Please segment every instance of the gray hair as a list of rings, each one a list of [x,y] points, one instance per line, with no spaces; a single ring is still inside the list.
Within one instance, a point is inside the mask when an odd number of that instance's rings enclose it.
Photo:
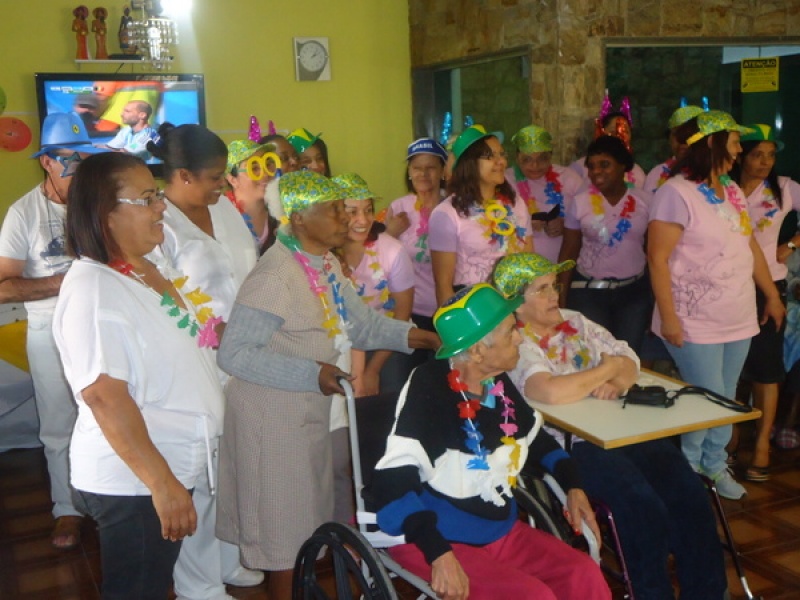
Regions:
[[[450,359],[452,363],[459,363],[468,362],[470,359],[469,353],[472,348],[479,344],[483,344],[488,347],[492,347],[494,344],[494,336],[496,329],[495,328],[474,344],[468,348],[452,356]]]

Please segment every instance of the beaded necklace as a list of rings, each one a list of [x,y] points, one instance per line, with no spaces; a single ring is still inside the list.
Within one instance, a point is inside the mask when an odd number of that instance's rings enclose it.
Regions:
[[[671,171],[677,161],[675,157],[669,159],[661,165],[661,172],[658,180],[656,186],[656,190],[660,187],[669,179]]]
[[[187,282],[188,276],[180,276],[169,280],[178,292],[195,307],[201,307],[194,311],[194,316],[187,310],[180,307],[170,293],[166,290],[161,296],[160,305],[166,308],[167,315],[177,319],[176,325],[180,329],[187,331],[191,337],[197,337],[197,343],[200,348],[215,348],[219,346],[219,340],[215,327],[222,322],[222,318],[215,316],[212,309],[208,306],[200,306],[211,302],[213,298],[198,288],[186,293],[180,292]],[[157,294],[153,288],[145,281],[143,275],[135,271],[133,265],[116,258],[107,265],[125,276],[131,277],[147,288]]]
[[[310,289],[319,299],[323,310],[323,318],[322,327],[327,330],[328,337],[334,339],[334,345],[341,353],[349,349],[350,343],[345,330],[349,327],[346,308],[340,288],[340,284],[332,270],[328,252],[323,259],[323,272],[328,274],[325,278],[330,286],[336,309],[336,315],[331,311],[326,292],[328,288],[318,282],[324,274],[312,267],[307,256],[301,252],[300,242],[294,237],[279,230],[277,237],[291,252],[293,256],[303,269]]]
[[[709,204],[716,207],[717,213],[724,219],[732,222],[732,231],[737,231],[746,236],[752,235],[752,228],[748,212],[744,203],[738,192],[739,188],[736,186],[728,175],[721,175],[719,180],[725,191],[728,201],[738,215],[738,219],[733,220],[724,208],[724,199],[718,197],[713,189],[705,182],[697,184],[698,189]]]
[[[476,207],[474,217],[484,228],[483,236],[489,240],[490,246],[495,246],[502,251],[505,247],[508,254],[521,251],[525,233],[525,228],[516,226],[516,220],[513,210],[513,203],[501,195],[499,199],[493,200],[484,206]]]
[[[390,318],[394,316],[395,299],[391,297],[387,279],[378,258],[378,251],[375,249],[376,241],[364,243],[364,252],[369,258],[368,264],[371,274],[373,289],[377,292],[381,304],[380,308],[386,316]],[[366,295],[366,284],[360,283],[353,278],[354,283],[357,285],[357,292],[364,302],[368,304],[374,300],[375,295]]]
[[[482,382],[483,388],[483,396],[481,400],[468,397],[467,392],[467,385],[460,380],[460,370],[453,368],[451,360],[451,369],[447,377],[450,389],[461,394],[463,401],[458,402],[459,417],[465,420],[462,428],[466,434],[465,446],[476,456],[467,463],[467,469],[488,471],[490,468],[488,462],[488,450],[481,445],[483,437],[475,420],[478,412],[482,406],[492,409],[496,407],[496,402],[499,397],[502,404],[501,415],[504,421],[498,425],[503,433],[500,441],[505,445],[512,446],[507,467],[508,473],[508,484],[512,487],[516,485],[516,474],[519,470],[520,444],[513,436],[517,433],[518,427],[515,422],[515,409],[512,402],[505,393],[503,381],[495,383],[494,378],[490,378]]]
[[[579,331],[566,320],[555,326],[556,334],[541,336],[534,332],[528,323],[523,326],[523,333],[543,350],[547,358],[554,363],[565,365],[571,363],[578,370],[584,369],[590,364],[591,356],[588,349],[583,342],[582,336]]]
[[[414,209],[420,216],[420,221],[416,230],[417,240],[415,247],[419,249],[413,259],[418,263],[430,263],[431,260],[427,242],[429,230],[429,221],[431,209],[423,206],[422,201],[417,197],[415,200]]]
[[[756,226],[757,230],[762,232],[769,228],[772,224],[772,219],[779,210],[773,191],[768,180],[764,180],[763,183],[762,200],[759,206],[765,211],[763,217],[757,221]]]
[[[595,216],[600,239],[610,247],[612,247],[621,242],[632,227],[631,218],[635,212],[636,208],[636,203],[635,199],[632,195],[628,194],[624,201],[623,207],[614,233],[609,236],[606,228],[603,223],[605,215],[603,204],[603,196],[594,185],[590,185],[589,194],[592,207],[592,211]]]

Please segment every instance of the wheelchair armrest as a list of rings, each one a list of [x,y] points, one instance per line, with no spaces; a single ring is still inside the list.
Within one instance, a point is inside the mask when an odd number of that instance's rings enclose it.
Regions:
[[[591,529],[584,520],[581,525],[581,532],[587,542],[591,558],[598,564],[600,564],[600,542],[596,537]],[[542,478],[562,505],[566,506],[567,501],[565,492],[554,478],[549,474],[544,474]]]

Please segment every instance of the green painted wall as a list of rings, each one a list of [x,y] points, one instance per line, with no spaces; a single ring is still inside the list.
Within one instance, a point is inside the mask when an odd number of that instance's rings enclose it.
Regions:
[[[386,201],[404,194],[402,176],[406,147],[412,137],[408,9],[407,0],[331,0],[297,3],[256,0],[194,0],[190,17],[179,21],[180,42],[172,72],[199,72],[206,76],[207,124],[226,141],[246,137],[251,113],[257,115],[265,132],[270,118],[279,130],[303,127],[322,133],[329,147],[333,172],[358,171]],[[0,218],[9,205],[41,180],[41,168],[27,157],[38,147],[38,124],[33,73],[38,72],[114,72],[119,65],[76,65],[74,34],[70,31],[76,0],[5,0],[0,25],[0,83],[9,101],[3,116],[19,117],[29,125],[35,137],[29,148],[16,154],[0,150]],[[332,78],[331,82],[295,82],[292,37],[327,36],[330,44]],[[109,11],[109,52],[117,52],[116,34],[123,1],[103,2]]]

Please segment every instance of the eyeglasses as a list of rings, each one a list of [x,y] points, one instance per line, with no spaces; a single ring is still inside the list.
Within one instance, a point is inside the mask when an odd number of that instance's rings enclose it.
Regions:
[[[132,205],[149,207],[150,206],[157,203],[164,203],[166,198],[164,190],[159,190],[146,198],[138,198],[134,199],[122,198],[117,199],[117,202]]]
[[[68,156],[63,156],[56,154],[50,154],[51,157],[64,167],[60,177],[62,178],[71,177],[75,172],[79,164],[83,160],[78,152],[74,152]]]
[[[530,294],[536,297],[544,297],[550,293],[552,293],[556,295],[560,295],[563,289],[563,284],[556,282],[557,283],[547,284],[535,289],[530,287],[526,292],[526,295]]]
[[[479,156],[480,159],[492,161],[493,160],[507,160],[507,153],[504,151],[497,152],[489,151]]]

